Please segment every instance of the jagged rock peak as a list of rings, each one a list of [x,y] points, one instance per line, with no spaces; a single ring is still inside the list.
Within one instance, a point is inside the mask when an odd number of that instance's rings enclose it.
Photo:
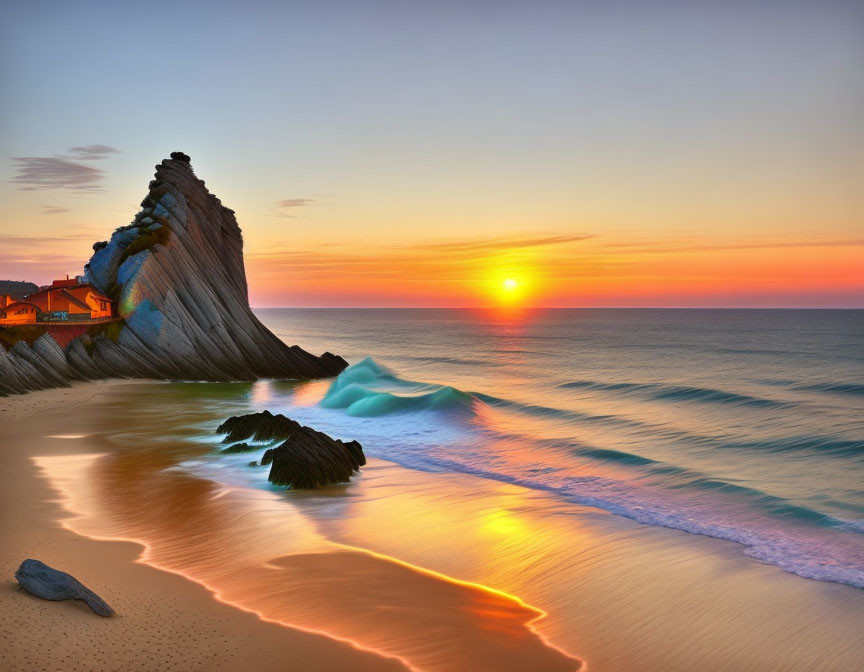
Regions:
[[[109,240],[93,244],[94,254],[85,266],[87,281],[116,302],[120,322],[107,332],[75,339],[64,351],[46,334],[31,347],[21,342],[11,351],[0,350],[0,394],[58,385],[57,379],[122,377],[222,381],[262,378],[316,378],[336,375],[348,365],[344,359],[330,353],[315,356],[296,346],[286,346],[255,317],[249,306],[243,254],[243,238],[233,210],[223,206],[194,173],[188,155],[176,152],[156,166],[155,178],[132,221],[116,229]]]

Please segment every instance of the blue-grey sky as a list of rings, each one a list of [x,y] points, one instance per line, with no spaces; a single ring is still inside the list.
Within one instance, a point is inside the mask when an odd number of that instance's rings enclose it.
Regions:
[[[759,303],[849,305],[859,300],[864,280],[848,263],[861,252],[864,83],[864,2],[820,2],[613,2],[42,2],[5,2],[0,31],[0,141],[3,232],[11,237],[0,251],[0,276],[53,273],[52,258],[65,273],[94,241],[130,219],[156,163],[176,148],[190,153],[199,176],[237,213],[245,232],[253,295],[263,304],[324,304],[430,304],[438,291],[451,306],[460,290],[475,303],[481,277],[520,272],[556,304],[645,304],[646,277],[659,305],[745,303],[749,282]],[[735,244],[812,243],[808,264],[823,258],[827,266],[801,267],[799,247],[781,247],[761,253],[786,280],[779,287],[754,275],[754,261],[716,252],[709,263],[657,262],[658,249]],[[417,249],[461,240],[491,245],[515,240],[511,256],[468,258],[458,269],[424,257]],[[390,302],[384,279],[364,271],[373,259],[392,268],[414,268],[420,256],[427,265],[413,290]],[[295,257],[278,255],[282,248],[323,256],[313,270],[292,268]],[[538,236],[557,242],[529,252],[517,243]],[[724,290],[723,267],[742,273]],[[351,286],[339,290],[337,269],[352,276]],[[36,249],[28,237],[58,240]],[[349,246],[351,254],[330,250],[335,243]],[[692,297],[691,287],[703,287],[703,299]],[[74,226],[82,235],[62,243]],[[710,267],[695,283],[689,274]],[[393,248],[414,250],[408,260]],[[634,244],[641,254],[619,252]]]

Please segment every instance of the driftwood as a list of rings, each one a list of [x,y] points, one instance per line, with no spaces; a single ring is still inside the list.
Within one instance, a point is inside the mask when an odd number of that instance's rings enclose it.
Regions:
[[[104,617],[111,616],[115,611],[97,595],[69,574],[52,568],[38,560],[32,559],[26,559],[15,573],[16,579],[24,590],[43,599],[56,601],[71,599],[83,600],[96,614]]]
[[[268,410],[264,412],[229,418],[218,427],[217,432],[229,434],[224,441],[230,443],[246,439],[259,440],[284,440],[279,446],[266,450],[260,461],[261,465],[272,464],[268,479],[273,484],[290,486],[295,489],[304,489],[348,481],[366,462],[362,447],[357,441],[343,442],[281,415],[273,415]]]

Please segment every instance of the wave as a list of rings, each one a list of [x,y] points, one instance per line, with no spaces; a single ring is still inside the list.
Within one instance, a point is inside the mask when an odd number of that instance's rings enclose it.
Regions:
[[[695,472],[620,452],[595,449],[584,452],[592,456],[638,465],[643,464],[655,472],[687,474],[688,482],[669,489],[597,475],[563,475],[548,468],[527,468],[515,473],[505,473],[495,468],[493,459],[465,461],[457,457],[449,458],[428,453],[390,455],[386,458],[410,468],[455,471],[558,494],[580,504],[599,508],[644,524],[665,527],[739,543],[746,547],[745,553],[753,558],[806,578],[841,583],[864,589],[864,541],[860,532],[864,532],[864,521],[844,521],[764,492],[709,477],[694,478]],[[789,520],[789,525],[778,525],[778,518]],[[693,491],[702,492],[694,498]]]
[[[798,386],[793,389],[804,391],[812,391],[851,395],[859,396],[864,395],[864,384],[852,383],[820,383],[808,385]]]
[[[442,417],[398,417],[418,411],[479,412],[482,405],[537,417],[560,418],[574,423],[572,437],[579,436],[579,423],[594,423],[627,429],[633,448],[645,437],[716,450],[735,450],[742,455],[764,453],[800,453],[788,459],[805,459],[804,452],[846,459],[864,457],[864,443],[835,437],[806,435],[747,441],[726,436],[699,436],[614,415],[591,414],[519,402],[447,386],[401,379],[392,371],[368,357],[342,372],[319,403],[322,408],[342,409],[350,416],[371,417],[394,415],[385,423],[374,422],[365,429],[378,437],[372,455],[412,468],[461,472],[546,491],[644,523],[737,542],[746,546],[747,555],[805,577],[843,583],[864,588],[864,523],[858,510],[848,509],[850,521],[831,514],[837,507],[816,499],[787,499],[759,489],[754,483],[725,478],[643,455],[632,448],[614,449],[569,439],[542,439],[530,433],[508,434],[476,422],[452,423]],[[642,395],[679,402],[697,402],[747,406],[787,405],[780,402],[716,389],[654,383],[608,383],[584,380],[565,383],[559,387]],[[559,455],[571,454],[581,466],[587,461],[606,463],[611,467],[590,475],[571,470]],[[534,461],[526,461],[525,455],[535,455]]]
[[[657,383],[606,383],[584,380],[559,384],[558,388],[573,389],[584,389],[606,391],[620,393],[644,393],[655,400],[688,401],[730,404],[759,407],[773,408],[786,407],[792,405],[791,403],[725,391],[720,389],[672,385]]]
[[[809,436],[805,435],[759,441],[749,441],[727,442],[723,447],[736,449],[744,451],[765,451],[779,453],[805,451],[820,453],[825,453],[840,457],[864,458],[864,441],[847,440],[820,436]]]
[[[390,369],[378,363],[369,356],[361,361],[348,367],[336,378],[319,404],[323,408],[343,409],[353,417],[374,417],[401,412],[431,410],[460,410],[470,412],[478,404],[507,409],[534,416],[563,418],[568,420],[636,428],[644,427],[644,423],[612,415],[599,415],[538,405],[526,404],[478,392],[467,392],[451,386],[439,385],[401,379]]]
[[[473,401],[472,396],[453,387],[419,383],[399,379],[389,370],[368,357],[348,367],[336,378],[320,403],[321,407],[345,410],[348,415],[359,417],[374,417],[402,411],[431,410],[469,408]]]
[[[415,356],[401,355],[397,359],[408,361],[414,361],[422,363],[439,364],[447,364],[461,366],[488,367],[494,367],[498,365],[493,361],[466,359],[455,357],[431,356]]]

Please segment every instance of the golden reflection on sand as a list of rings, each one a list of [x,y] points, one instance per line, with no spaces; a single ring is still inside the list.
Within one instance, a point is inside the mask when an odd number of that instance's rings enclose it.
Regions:
[[[387,556],[330,542],[317,532],[315,524],[276,492],[226,487],[170,469],[164,451],[117,450],[95,454],[33,458],[41,472],[61,494],[64,507],[75,515],[63,522],[75,532],[92,537],[134,540],[146,546],[140,561],[186,576],[210,588],[221,600],[259,614],[262,618],[344,639],[368,649],[398,658],[417,670],[517,670],[560,671],[580,669],[580,662],[544,640],[531,625],[545,614],[510,595],[425,570]],[[500,533],[507,527],[506,514],[491,522],[490,531]],[[350,507],[350,498],[342,498],[344,507]]]

